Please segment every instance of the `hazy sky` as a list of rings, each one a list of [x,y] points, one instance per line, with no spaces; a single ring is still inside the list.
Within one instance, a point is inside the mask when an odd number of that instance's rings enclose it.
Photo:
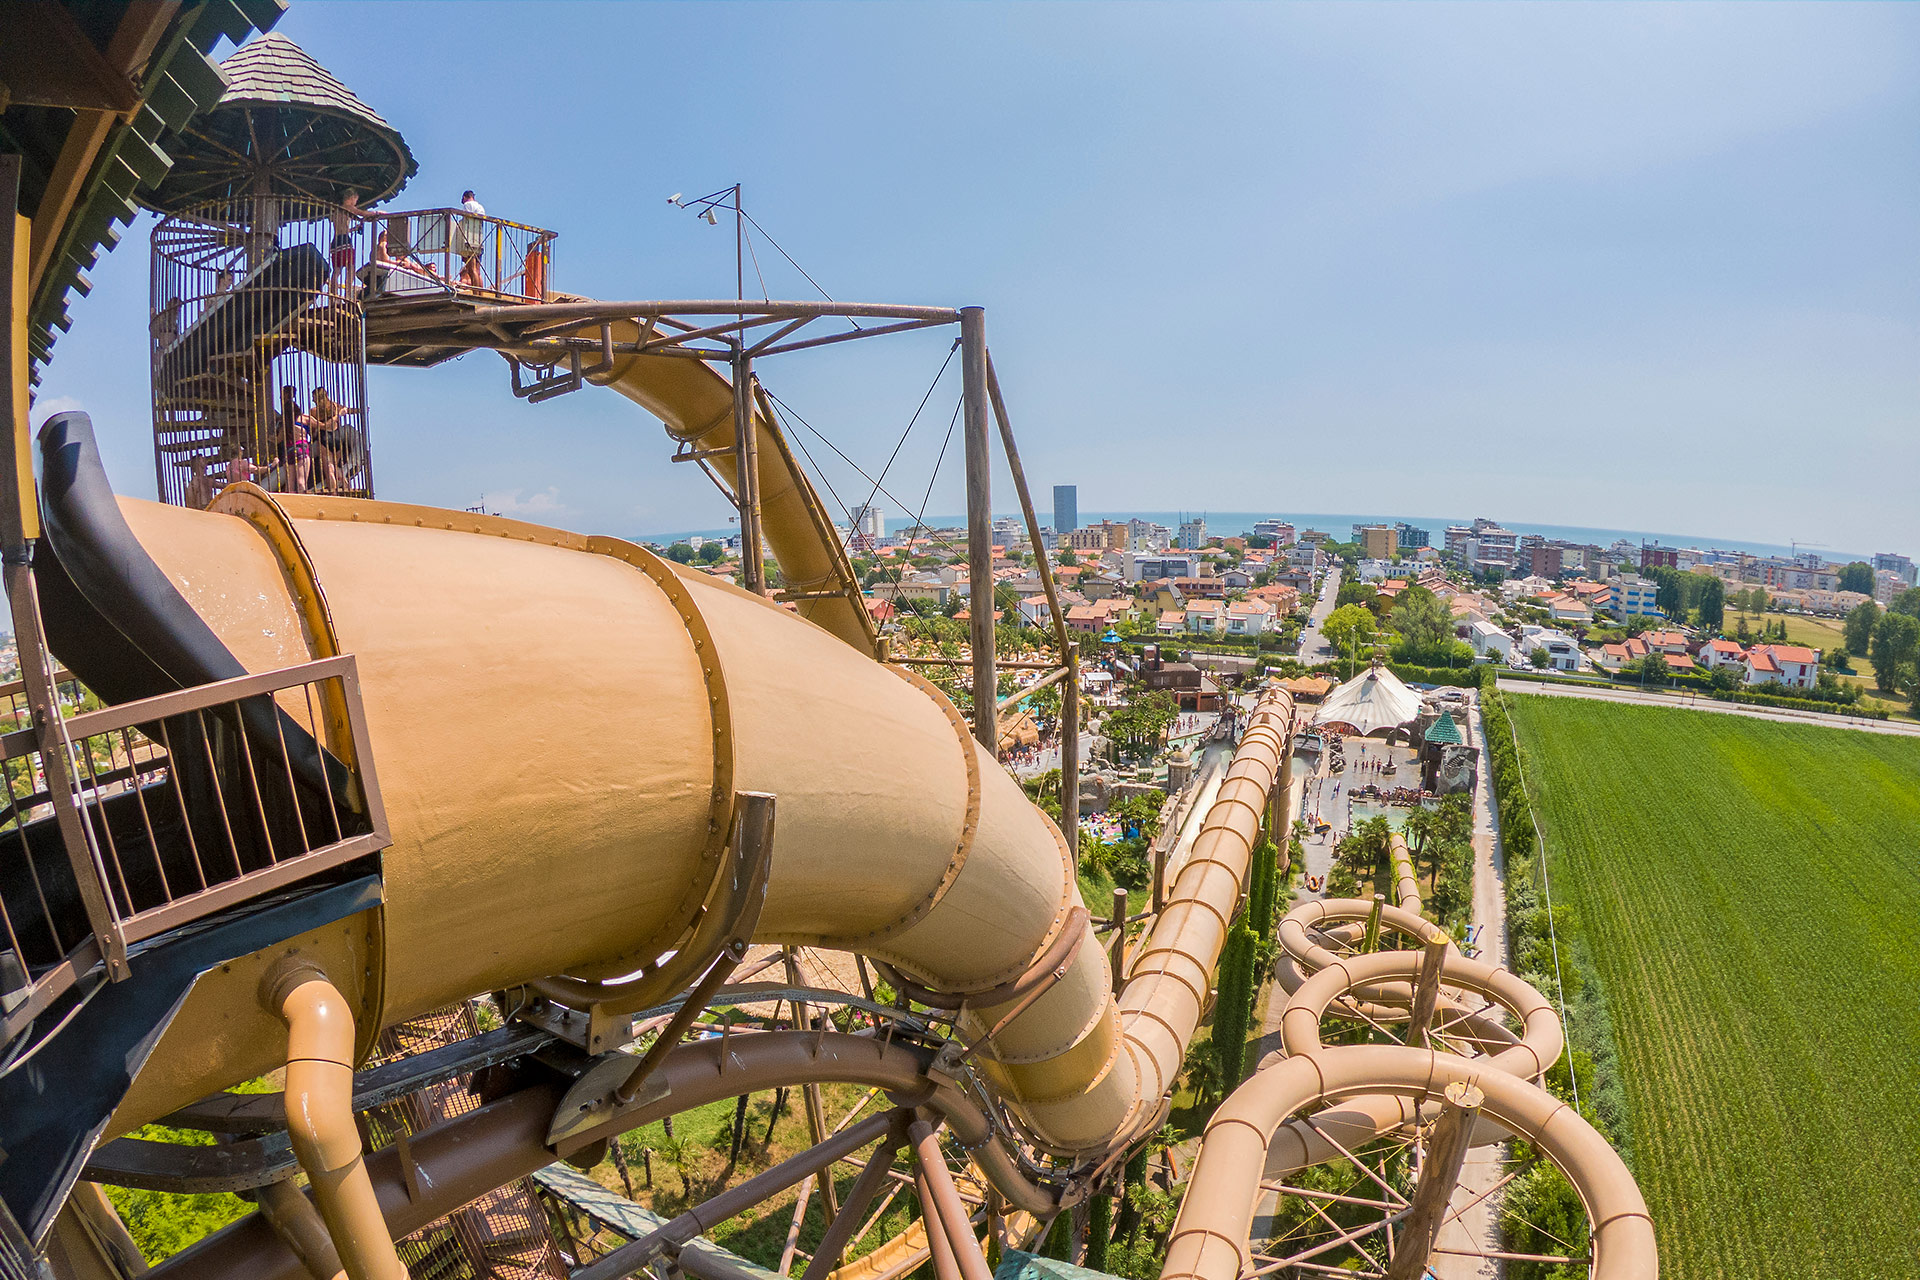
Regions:
[[[982,305],[1033,483],[1077,482],[1081,508],[1362,511],[1457,515],[1920,551],[1920,9],[1903,5],[1201,5],[994,4],[370,5],[298,0],[279,26],[403,131],[421,166],[396,208],[451,204],[471,185],[492,213],[557,229],[556,286],[608,298],[732,296],[732,238],[664,202],[743,181],[749,211],[838,298]],[[721,525],[726,507],[697,474],[671,465],[659,424],[613,393],[589,390],[536,407],[512,399],[501,360],[479,352],[435,371],[375,371],[371,417],[382,497],[495,509],[589,530],[633,534]],[[145,223],[100,265],[48,372],[40,407],[92,410],[117,487],[149,496]],[[761,370],[768,385],[869,470],[883,463],[945,355],[948,338],[915,334],[774,360]],[[917,507],[959,392],[950,370],[887,480]],[[759,257],[772,296],[810,296],[808,285],[762,240]],[[927,510],[962,510],[956,439]],[[826,476],[848,503],[867,495],[838,463]]]

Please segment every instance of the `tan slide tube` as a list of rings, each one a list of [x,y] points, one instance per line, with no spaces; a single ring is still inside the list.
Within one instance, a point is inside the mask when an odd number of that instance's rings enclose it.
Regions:
[[[1270,1158],[1269,1148],[1285,1121],[1298,1113],[1356,1097],[1390,1095],[1413,1107],[1440,1103],[1447,1085],[1458,1080],[1476,1085],[1485,1096],[1480,1114],[1545,1151],[1574,1187],[1592,1222],[1593,1280],[1654,1280],[1658,1273],[1657,1251],[1647,1207],[1628,1169],[1602,1136],[1572,1109],[1542,1089],[1506,1072],[1486,1070],[1485,1062],[1424,1050],[1387,1046],[1345,1046],[1281,1062],[1256,1074],[1229,1097],[1209,1122],[1169,1243],[1161,1280],[1232,1280],[1250,1270],[1247,1243],[1261,1179],[1289,1171],[1286,1161]],[[1319,1161],[1308,1152],[1302,1163]]]
[[[246,518],[121,500],[140,543],[251,671],[284,665],[319,647],[307,618],[324,617],[338,652],[353,652],[394,843],[383,855],[385,906],[357,1017],[373,1028],[481,992],[563,973],[599,980],[636,969],[682,936],[714,882],[737,791],[777,795],[781,814],[759,939],[862,951],[946,993],[984,993],[1019,979],[1073,927],[1083,934],[1060,978],[1002,1027],[1018,1000],[961,1014],[971,1038],[998,1027],[978,1060],[1037,1143],[1062,1153],[1095,1154],[1152,1120],[1198,1023],[1291,731],[1292,701],[1279,690],[1263,694],[1192,853],[1116,1007],[1106,955],[1083,913],[1066,842],[925,680],[864,658],[840,639],[772,603],[628,544],[488,517],[385,503],[257,494],[280,510],[290,537],[272,541]],[[276,1064],[273,1029],[236,1013],[250,966],[202,978],[114,1122],[123,1131]],[[293,595],[304,580],[320,605],[304,611]],[[296,552],[310,571],[292,576],[283,558]]]
[[[348,1004],[322,971],[294,957],[273,971],[262,998],[285,1021],[288,1031],[285,1101],[289,1132],[295,1155],[311,1183],[315,1201],[350,1280],[407,1280],[408,1272],[398,1258],[365,1167],[352,1104],[354,1041],[354,1020]]]
[[[1215,971],[1260,834],[1268,800],[1292,744],[1293,702],[1286,692],[1277,688],[1263,692],[1249,716],[1242,740],[1186,862],[1170,890],[1165,907],[1144,942],[1119,1000],[1126,1048],[1140,1076],[1139,1096],[1154,1103],[1171,1087],[1206,1006]]]

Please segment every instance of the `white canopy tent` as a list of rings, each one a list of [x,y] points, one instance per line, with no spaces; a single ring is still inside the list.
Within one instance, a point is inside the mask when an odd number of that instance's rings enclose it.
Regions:
[[[1365,736],[1408,724],[1418,716],[1422,707],[1421,697],[1384,666],[1377,665],[1333,690],[1316,711],[1311,723],[1341,728],[1347,732]]]

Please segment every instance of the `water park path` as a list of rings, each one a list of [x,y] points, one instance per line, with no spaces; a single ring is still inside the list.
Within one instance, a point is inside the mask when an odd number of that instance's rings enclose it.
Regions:
[[[1896,720],[1881,721],[1830,713],[1726,703],[1692,695],[1645,691],[1607,686],[1588,687],[1523,680],[1498,679],[1495,684],[1501,692],[1603,700],[1744,716],[1788,723],[1802,723],[1823,727],[1897,735],[1920,736],[1920,722]]]
[[[1473,799],[1474,876],[1471,945],[1478,947],[1478,958],[1502,966],[1507,958],[1505,915],[1504,861],[1496,810],[1493,803],[1481,713],[1477,695],[1470,699],[1468,713],[1470,742],[1482,748]],[[1499,1197],[1493,1195],[1445,1222],[1437,1241],[1439,1248],[1461,1250],[1501,1248],[1498,1221]],[[1469,1151],[1452,1204],[1457,1211],[1488,1190],[1501,1177],[1507,1150],[1505,1143],[1474,1148]],[[1438,1252],[1431,1258],[1430,1271],[1435,1280],[1496,1280],[1502,1272],[1494,1260]]]

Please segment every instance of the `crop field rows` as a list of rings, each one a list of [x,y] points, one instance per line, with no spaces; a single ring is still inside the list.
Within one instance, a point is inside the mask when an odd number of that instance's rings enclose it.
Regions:
[[[1825,1276],[1891,1280],[1920,1270],[1920,847],[1920,741],[1685,711],[1516,694],[1508,699],[1537,813],[1545,830],[1556,902],[1572,906],[1607,991],[1634,1129],[1636,1169],[1659,1231],[1664,1275],[1690,1280]]]

